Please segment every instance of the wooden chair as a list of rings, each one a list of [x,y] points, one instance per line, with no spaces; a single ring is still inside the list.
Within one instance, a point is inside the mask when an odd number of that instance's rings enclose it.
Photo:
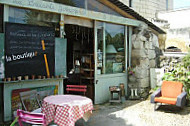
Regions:
[[[156,105],[157,103],[161,103],[161,104],[163,103],[168,104],[175,105],[179,107],[184,107],[186,102],[186,97],[187,93],[186,92],[182,92],[183,86],[184,85],[180,82],[170,81],[163,81],[161,88],[154,92],[151,96],[151,103],[155,103],[154,110],[156,110]]]
[[[85,94],[87,90],[87,86],[85,85],[68,85],[66,86],[67,88],[66,89],[67,93],[72,92],[82,92],[85,97]]]

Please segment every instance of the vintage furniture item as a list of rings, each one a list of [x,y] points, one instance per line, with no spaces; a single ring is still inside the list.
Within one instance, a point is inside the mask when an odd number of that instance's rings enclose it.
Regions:
[[[120,103],[121,101],[121,88],[120,90],[119,86],[110,86],[109,88],[111,96],[111,98],[109,102],[112,103],[112,102],[116,102]],[[114,98],[114,94],[115,92],[118,96],[118,98]]]
[[[67,93],[72,92],[82,92],[85,97],[85,94],[87,90],[87,86],[85,85],[68,85],[66,86],[67,88],[66,89]]]
[[[77,95],[53,95],[44,98],[42,106],[42,111],[46,116],[46,125],[47,125],[54,120],[54,123],[58,124],[60,126],[74,126],[76,121],[81,118],[83,117],[84,120],[87,121],[89,116],[92,114],[93,105],[92,100],[86,97]]]
[[[179,107],[184,107],[186,102],[186,97],[187,93],[186,92],[182,92],[183,84],[181,82],[169,81],[163,81],[161,88],[162,89],[159,89],[151,95],[151,103],[155,103],[154,110],[156,110],[156,104],[159,103],[163,103],[168,104],[175,105]]]
[[[87,89],[86,96],[92,99],[93,101],[94,99],[94,63],[95,65],[94,60],[94,54],[82,54],[81,57],[80,72],[80,85],[86,85],[87,87]]]
[[[37,97],[37,92],[36,90],[33,90],[29,91],[21,92],[19,93],[22,105],[25,111],[34,112],[41,113],[41,105],[38,98]]]

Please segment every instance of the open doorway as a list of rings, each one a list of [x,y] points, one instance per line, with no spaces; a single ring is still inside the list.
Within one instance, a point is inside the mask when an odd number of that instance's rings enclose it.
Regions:
[[[94,29],[92,28],[76,25],[70,24],[66,24],[65,26],[65,30],[67,42],[67,68],[68,74],[67,72],[68,78],[69,79],[65,80],[65,86],[69,84],[70,85],[87,85],[87,89],[86,96],[94,100]],[[72,92],[73,94],[77,94],[77,92]]]

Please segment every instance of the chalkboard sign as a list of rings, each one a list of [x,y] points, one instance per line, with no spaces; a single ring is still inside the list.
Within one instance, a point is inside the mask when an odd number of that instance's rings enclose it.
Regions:
[[[34,75],[43,75],[47,76],[47,74],[54,75],[55,67],[55,32],[54,28],[48,27],[36,26],[23,24],[11,23],[6,23],[5,26],[5,76],[8,77],[13,77],[22,76],[29,75],[27,76]]]

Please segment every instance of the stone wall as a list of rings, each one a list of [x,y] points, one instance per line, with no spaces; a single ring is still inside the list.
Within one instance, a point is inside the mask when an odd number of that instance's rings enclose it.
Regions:
[[[156,87],[160,87],[162,84],[163,79],[162,81],[162,79],[164,75],[164,73],[173,71],[174,67],[179,63],[182,61],[183,57],[187,55],[187,53],[175,52],[166,52],[164,53],[162,54],[164,55],[159,56],[159,63],[161,64],[158,64],[158,68],[151,68],[150,71],[150,81],[151,89],[154,89]]]
[[[164,70],[164,72],[168,72],[172,71],[177,64],[181,62],[184,56],[188,54],[187,53],[175,52],[167,52],[162,55],[164,56],[160,56],[159,60],[160,58],[160,63],[159,68],[163,68]]]
[[[132,36],[132,49],[131,64],[135,71],[135,75],[136,81],[135,83],[131,83],[129,80],[129,88],[137,88],[138,90],[138,94],[139,94],[141,98],[145,98],[148,96],[150,87],[150,68],[154,68],[158,65],[156,61],[157,61],[156,56],[157,58],[159,54],[159,50],[158,37],[152,33],[147,29],[146,28],[141,26],[141,27],[136,29],[134,34]]]

